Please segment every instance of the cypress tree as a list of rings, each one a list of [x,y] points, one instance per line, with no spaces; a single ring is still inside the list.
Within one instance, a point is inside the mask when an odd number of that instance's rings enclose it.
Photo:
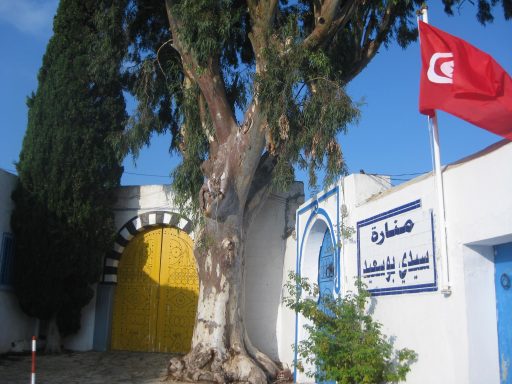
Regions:
[[[93,293],[90,285],[98,280],[103,255],[113,244],[114,226],[112,210],[113,190],[119,185],[122,168],[109,140],[110,135],[121,130],[125,119],[125,105],[119,73],[124,50],[122,27],[122,12],[112,6],[113,0],[61,0],[54,21],[54,34],[48,44],[38,76],[38,89],[28,99],[28,125],[17,167],[19,182],[13,196],[15,207],[12,218],[12,226],[16,240],[14,274],[15,290],[22,308],[27,314],[48,321],[47,350],[57,352],[60,348],[60,337],[74,333],[80,328],[81,308],[91,300]]]

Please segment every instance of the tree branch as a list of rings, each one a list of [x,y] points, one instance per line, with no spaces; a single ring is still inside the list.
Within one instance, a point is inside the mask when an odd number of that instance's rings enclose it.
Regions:
[[[258,85],[255,84],[253,99],[246,111],[244,117],[244,121],[241,127],[242,136],[241,141],[245,148],[240,163],[240,172],[236,182],[236,188],[242,201],[246,202],[255,179],[260,176],[256,174],[261,160],[261,155],[265,147],[265,136],[268,129],[266,122],[266,118],[262,112],[260,103],[258,101]],[[256,73],[260,73],[266,69],[266,62],[264,54],[264,50],[268,45],[272,29],[272,25],[277,11],[278,0],[248,0],[249,13],[251,20],[251,30],[249,37],[254,53],[256,64]]]
[[[215,52],[209,57],[206,67],[200,65],[193,53],[181,42],[180,35],[180,24],[178,19],[172,12],[173,0],[166,0],[166,9],[173,40],[173,46],[181,55],[184,70],[190,78],[194,79],[200,88],[208,106],[215,131],[217,140],[221,143],[225,143],[230,134],[236,132],[237,127],[235,115],[227,98],[224,80],[220,69],[218,56]]]
[[[162,74],[166,80],[167,82],[167,76],[161,65],[159,57],[160,53],[160,52],[166,45],[170,44],[171,48],[172,46],[172,39],[170,39],[166,41],[157,49],[156,56],[155,60],[157,63]]]
[[[268,45],[268,37],[270,36],[272,29],[272,25],[277,9],[278,0],[263,0],[259,1],[255,0],[248,0],[249,15],[250,15],[252,27],[249,36],[254,53],[256,64],[256,73],[259,73],[265,68],[263,51]]]
[[[347,1],[340,7],[341,0],[326,0],[321,5],[320,9],[315,11],[315,27],[311,33],[306,38],[303,44],[306,49],[315,49],[324,44],[323,43],[332,39],[332,37],[350,21],[358,7],[363,1],[361,0],[355,0]]]
[[[199,115],[203,131],[208,139],[209,144],[210,143],[214,143],[215,139],[209,125],[207,114],[208,112],[207,108],[207,104],[204,96],[201,92],[198,97]]]
[[[375,28],[375,23],[376,17],[372,19],[366,24],[363,36],[363,40],[356,44],[361,47],[359,57],[352,64],[349,71],[345,72],[344,80],[345,84],[349,82],[359,74],[364,69],[377,53],[382,43],[385,39],[394,20],[393,13],[396,7],[396,2],[389,0],[381,20],[378,25],[376,34],[373,40],[371,38],[372,33]],[[370,18],[372,17],[370,13]]]

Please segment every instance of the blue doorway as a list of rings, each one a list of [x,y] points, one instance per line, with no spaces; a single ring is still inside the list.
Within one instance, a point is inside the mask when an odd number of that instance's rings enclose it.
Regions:
[[[327,314],[327,310],[322,303],[322,298],[328,296],[332,296],[334,291],[334,273],[335,269],[334,262],[334,254],[335,252],[334,247],[329,229],[328,228],[325,232],[319,254],[318,265],[318,275],[319,297],[319,307]],[[335,381],[319,381],[318,384],[335,384]]]
[[[498,338],[500,373],[500,384],[512,384],[511,360],[512,344],[512,250],[512,243],[495,246],[495,281],[497,314]]]
[[[325,232],[319,254],[319,271],[318,276],[319,294],[320,298],[319,299],[326,295],[332,295],[334,291],[334,247],[332,242],[331,235],[328,228]]]

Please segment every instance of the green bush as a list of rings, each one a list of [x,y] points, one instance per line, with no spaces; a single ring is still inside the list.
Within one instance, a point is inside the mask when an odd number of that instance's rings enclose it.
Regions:
[[[392,341],[381,333],[381,324],[375,321],[366,309],[370,295],[359,280],[356,284],[356,292],[340,297],[322,295],[320,304],[317,299],[319,295],[318,286],[290,272],[289,279],[286,285],[289,295],[283,299],[286,306],[294,310],[308,320],[309,324],[304,326],[310,336],[297,344],[298,360],[298,369],[304,372],[305,366],[315,367],[305,372],[308,376],[316,378],[318,382],[331,380],[341,384],[372,384],[403,381],[410,370],[410,365],[416,360],[417,354],[409,349],[394,350]]]

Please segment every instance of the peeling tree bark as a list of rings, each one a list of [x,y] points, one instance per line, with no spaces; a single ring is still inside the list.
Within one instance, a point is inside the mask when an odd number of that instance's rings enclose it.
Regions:
[[[244,294],[245,235],[252,215],[264,201],[262,192],[255,199],[251,188],[265,144],[264,120],[255,101],[247,111],[242,127],[238,126],[227,100],[220,70],[214,59],[210,60],[205,68],[200,68],[193,56],[180,42],[178,22],[171,13],[171,1],[167,1],[169,22],[173,36],[173,45],[180,53],[188,77],[196,82],[207,105],[215,130],[215,140],[210,142],[209,157],[202,166],[205,181],[200,191],[199,202],[205,221],[197,239],[195,253],[200,283],[198,309],[190,352],[184,358],[172,358],[168,368],[169,376],[179,380],[223,383],[230,382],[265,383],[277,376],[278,366],[272,360],[253,346],[248,337],[243,320]],[[247,211],[245,209],[249,196],[252,200]]]
[[[265,147],[265,120],[255,99],[246,112],[242,126],[238,126],[226,96],[225,87],[217,60],[214,54],[205,66],[200,67],[194,57],[180,41],[179,22],[172,13],[172,0],[166,0],[167,12],[175,49],[179,52],[188,78],[196,82],[200,89],[215,129],[215,139],[210,141],[209,157],[202,166],[205,181],[200,191],[199,202],[205,221],[196,241],[195,253],[200,283],[198,309],[190,353],[182,358],[173,358],[168,366],[169,377],[187,381],[266,383],[275,378],[279,370],[279,366],[263,353],[253,346],[247,335],[243,319],[244,293],[245,235],[251,219],[264,202],[269,190],[268,186],[273,163],[260,161]],[[254,19],[252,41],[258,60],[257,71],[261,70],[261,51],[265,46],[266,29],[273,16],[277,0],[258,3],[251,2],[250,7],[261,17]],[[261,172],[267,172],[266,185],[253,184],[262,176]]]
[[[275,377],[277,366],[272,363],[268,364],[267,358],[263,357],[258,364],[258,351],[251,357],[246,344],[245,329],[241,312],[243,297],[243,249],[241,245],[243,234],[235,220],[223,224],[210,220],[200,237],[206,240],[214,242],[207,250],[196,250],[200,280],[199,304],[191,352],[182,359],[172,359],[169,366],[169,372],[174,378],[193,381],[207,381],[219,383],[236,382],[266,383],[270,377]]]
[[[200,283],[198,310],[192,343],[192,351],[183,358],[173,358],[170,362],[168,371],[170,376],[176,379],[190,381],[206,381],[219,383],[236,382],[265,383],[276,377],[279,369],[277,364],[253,346],[247,335],[243,319],[244,291],[245,238],[250,219],[264,201],[257,187],[243,184],[246,168],[240,166],[241,151],[245,148],[243,141],[235,136],[223,145],[204,167],[207,180],[202,188],[203,212],[206,218],[204,226],[199,234],[195,253]],[[255,199],[247,211],[245,208],[248,196]]]

